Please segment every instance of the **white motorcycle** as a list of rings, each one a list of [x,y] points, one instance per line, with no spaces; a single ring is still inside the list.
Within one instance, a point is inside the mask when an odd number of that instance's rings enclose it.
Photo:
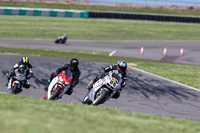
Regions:
[[[93,88],[88,93],[85,97],[82,102],[84,104],[88,104],[97,105],[102,104],[107,101],[115,95],[115,93],[121,89],[121,86],[122,80],[120,76],[116,74],[111,71],[103,78],[98,80],[93,84]]]

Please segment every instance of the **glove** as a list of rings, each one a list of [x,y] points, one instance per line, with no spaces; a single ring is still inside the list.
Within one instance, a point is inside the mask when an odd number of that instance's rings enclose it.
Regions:
[[[105,78],[105,71],[102,71],[100,75],[102,79],[104,76]]]

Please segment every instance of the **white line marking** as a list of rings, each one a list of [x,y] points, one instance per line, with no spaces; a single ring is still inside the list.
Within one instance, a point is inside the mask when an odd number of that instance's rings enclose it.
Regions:
[[[198,91],[200,91],[199,89],[186,85],[173,80],[162,77],[148,72],[141,70],[140,69],[128,66],[129,68],[142,72],[152,76],[154,76],[158,78],[166,80],[170,82],[172,82],[185,87]]]
[[[0,92],[1,93],[8,93],[6,92]]]
[[[115,51],[113,51],[108,55],[111,56],[117,51],[113,50]]]

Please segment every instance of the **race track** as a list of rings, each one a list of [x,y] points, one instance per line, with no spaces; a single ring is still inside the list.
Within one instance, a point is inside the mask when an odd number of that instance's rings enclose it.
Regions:
[[[45,48],[62,49],[73,49],[94,50],[107,51],[111,52],[114,50],[116,50],[115,56],[129,57],[136,58],[148,59],[162,61],[167,62],[178,63],[194,65],[200,65],[200,59],[199,61],[200,51],[200,41],[146,41],[87,41],[69,40],[65,45],[61,44],[54,44],[54,40],[35,40],[13,39],[1,39],[0,37],[0,46],[19,47]],[[140,56],[140,50],[143,45],[144,49],[144,54]],[[164,48],[167,48],[167,55],[165,56],[162,55]],[[184,56],[180,56],[180,49],[183,48],[183,50]]]
[[[197,120],[200,120],[200,116],[199,112],[200,108],[200,91],[194,90],[189,88],[148,74],[129,68],[128,69],[128,76],[127,87],[123,91],[120,98],[116,100],[113,99],[100,106],[105,107],[114,108],[131,111],[167,116]],[[30,80],[31,86],[29,90],[24,89],[21,95],[37,97],[42,98],[44,94],[43,88],[51,72],[65,63],[69,62],[69,60],[65,59],[46,57],[28,56],[33,67],[34,73],[34,77]],[[82,73],[80,79],[80,83],[76,87],[72,96],[64,95],[61,101],[70,102],[81,104],[81,100],[82,100],[86,93],[86,88],[87,84],[95,75],[99,73],[102,68],[110,64],[105,62],[84,61],[80,60],[80,69]],[[0,78],[1,76],[0,85],[0,92],[7,92],[6,85],[6,74],[10,69],[23,55],[15,55],[0,53]]]

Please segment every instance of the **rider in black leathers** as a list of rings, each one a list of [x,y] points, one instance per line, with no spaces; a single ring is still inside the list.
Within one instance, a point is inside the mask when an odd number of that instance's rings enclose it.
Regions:
[[[95,77],[91,85],[89,85],[87,89],[90,91],[92,88],[94,83],[101,78],[103,78],[107,72],[108,73],[110,71],[111,71],[117,74],[122,78],[122,82],[120,91],[126,86],[126,82],[125,82],[127,78],[127,74],[126,71],[127,67],[127,63],[123,60],[120,60],[116,63],[118,64],[114,64],[107,67],[103,69],[100,75]],[[120,94],[119,90],[118,93],[117,91],[113,97],[114,98],[116,99],[119,98]]]
[[[73,93],[73,89],[79,82],[79,78],[81,74],[81,72],[78,67],[79,62],[78,61],[77,59],[71,59],[70,64],[66,64],[63,66],[59,68],[54,72],[50,75],[50,77],[48,81],[48,83],[44,88],[45,91],[49,90],[48,89],[48,87],[50,83],[53,79],[55,77],[63,71],[61,70],[70,70],[72,73],[72,83],[68,90],[67,90],[65,94],[71,95]]]
[[[27,74],[27,79],[23,86],[24,87],[27,89],[30,88],[30,84],[28,80],[29,79],[33,76],[33,73],[32,66],[29,62],[29,61],[28,57],[22,57],[21,61],[20,61],[14,65],[11,69],[11,72],[9,73],[7,73],[7,77],[8,81],[6,85],[7,87],[8,85],[8,83],[11,77],[14,76],[14,71],[18,68],[22,66],[25,67]],[[22,91],[21,89],[20,91]]]

